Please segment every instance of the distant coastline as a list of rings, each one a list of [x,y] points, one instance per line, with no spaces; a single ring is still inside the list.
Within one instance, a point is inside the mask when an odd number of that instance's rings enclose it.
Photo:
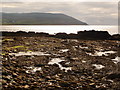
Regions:
[[[76,18],[69,16],[65,14],[61,14],[60,12],[60,14],[56,13],[52,14],[53,13],[2,13],[2,25],[89,25],[86,23],[81,21],[76,19]]]

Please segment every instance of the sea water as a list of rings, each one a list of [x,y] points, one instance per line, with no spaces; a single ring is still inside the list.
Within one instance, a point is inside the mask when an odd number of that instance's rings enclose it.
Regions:
[[[108,31],[110,35],[111,33],[111,35],[114,34],[118,34],[118,26],[103,25],[2,25],[0,31],[10,31],[14,32],[19,31],[24,31],[28,32],[30,31],[39,32],[43,32],[51,34],[55,34],[60,32],[64,32],[69,34],[70,33],[77,33],[78,31],[82,31],[86,30],[87,31],[91,30],[102,31]]]

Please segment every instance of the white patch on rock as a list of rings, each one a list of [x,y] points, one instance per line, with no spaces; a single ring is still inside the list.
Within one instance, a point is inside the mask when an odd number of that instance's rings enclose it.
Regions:
[[[76,42],[80,42],[76,39],[71,39],[71,41]]]
[[[113,83],[115,81],[108,79],[110,80],[106,80],[112,82]]]
[[[79,48],[84,49],[88,49],[88,47],[85,47],[79,46]]]
[[[82,60],[83,63],[86,63],[86,61]]]
[[[61,62],[66,60],[63,60],[59,58],[54,58],[47,64],[59,64]]]
[[[112,60],[116,65],[119,61],[120,63],[120,57],[117,56],[114,60],[113,58]]]
[[[47,56],[51,54],[46,54],[43,52],[35,51],[37,52],[23,52],[13,53],[9,53],[9,55],[22,56],[26,56],[24,55],[30,56],[35,55],[39,56],[43,56],[46,55]]]
[[[37,71],[41,71],[42,70],[41,67],[25,67],[30,70],[26,70],[26,73],[35,73]]]
[[[61,54],[62,53],[69,51],[69,49],[64,49],[60,50]]]
[[[48,64],[54,65],[52,64],[57,64],[61,70],[65,70],[66,73],[68,70],[71,70],[71,67],[64,67],[59,63],[66,60],[63,60],[59,58],[53,58]]]
[[[106,67],[100,64],[92,64],[92,66],[94,66],[97,70],[98,68],[98,70],[103,68]]]
[[[73,46],[74,51],[78,50],[77,49],[75,49],[79,47],[77,46]]]
[[[102,55],[108,56],[109,54],[113,54],[117,52],[113,51],[103,51],[105,52],[100,51],[96,51],[94,54],[90,53],[87,53],[88,55],[93,56],[104,56]]]
[[[66,62],[65,64],[70,64],[70,62]]]

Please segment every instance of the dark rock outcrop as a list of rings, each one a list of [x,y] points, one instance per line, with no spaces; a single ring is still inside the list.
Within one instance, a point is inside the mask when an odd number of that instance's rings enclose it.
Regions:
[[[104,39],[108,39],[112,36],[106,31],[97,31],[94,30],[90,31],[79,31],[78,34],[78,38],[81,39],[92,39],[96,40],[100,39],[100,40]]]
[[[9,32],[3,31],[2,34],[2,36],[27,36],[25,37],[32,36],[49,36],[49,34],[47,33],[42,32],[38,33],[39,32],[34,33],[36,32],[30,32],[32,31],[28,32],[23,31],[13,32]]]
[[[78,31],[78,33],[77,34],[71,33],[72,34],[62,33],[58,33],[54,35],[50,35],[49,33],[39,32],[41,33],[37,32],[26,32],[22,31],[14,32],[4,32],[6,31],[2,32],[3,37],[4,36],[37,36],[37,37],[41,36],[39,37],[43,36],[48,37],[52,37],[64,39],[75,39],[90,40],[119,40],[119,36],[112,36],[106,31],[98,31],[92,30],[90,31]]]
[[[58,33],[53,37],[60,38],[64,39],[69,38],[68,34],[64,33]]]
[[[111,40],[119,40],[120,42],[120,34],[115,34],[114,36],[113,34]]]
[[[69,34],[68,33],[69,39],[78,39],[78,35],[73,33]]]

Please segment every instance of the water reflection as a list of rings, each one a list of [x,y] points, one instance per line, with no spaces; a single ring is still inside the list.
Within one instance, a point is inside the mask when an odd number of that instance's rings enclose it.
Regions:
[[[77,33],[77,31],[91,30],[95,29],[93,30],[103,31],[107,31],[111,34],[117,34],[118,32],[118,26],[114,26],[106,25],[107,26],[103,25],[86,25],[88,26],[84,25],[3,25],[2,28],[1,32],[2,30],[5,31],[14,31],[12,32],[21,31],[26,31],[26,32],[30,31],[41,32],[45,32],[51,34],[57,33],[60,32],[73,33]]]

